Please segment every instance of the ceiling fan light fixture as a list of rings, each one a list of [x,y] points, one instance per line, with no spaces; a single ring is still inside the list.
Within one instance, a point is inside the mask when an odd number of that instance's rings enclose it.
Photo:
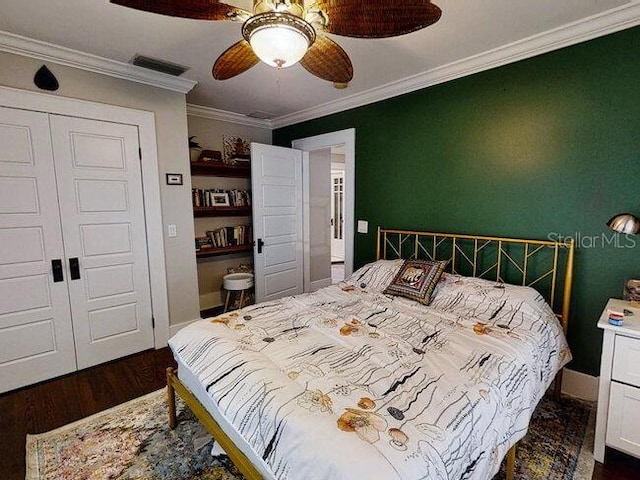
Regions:
[[[255,54],[264,62],[271,66],[281,68],[289,67],[300,61],[314,42],[316,37],[315,31],[311,25],[301,18],[291,14],[282,12],[267,12],[253,16],[243,24],[242,31],[243,36],[250,44]]]

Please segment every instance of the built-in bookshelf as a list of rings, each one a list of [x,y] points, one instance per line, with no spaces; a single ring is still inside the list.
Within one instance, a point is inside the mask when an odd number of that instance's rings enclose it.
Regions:
[[[226,188],[198,188],[197,182],[193,182],[192,201],[194,217],[251,217],[251,193],[247,190]],[[236,222],[231,220],[222,228],[207,230],[207,235],[195,239],[196,257],[201,258],[223,255],[248,252],[252,251],[252,240],[251,225],[244,219],[239,218]],[[199,176],[237,178],[250,178],[250,165],[244,163],[238,164],[230,164],[219,161],[205,161],[199,160],[190,164],[192,177]]]

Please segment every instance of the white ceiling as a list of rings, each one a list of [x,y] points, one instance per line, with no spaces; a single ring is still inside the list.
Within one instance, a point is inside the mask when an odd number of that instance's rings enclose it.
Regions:
[[[401,37],[371,40],[332,36],[350,55],[354,68],[354,79],[346,90],[335,90],[331,83],[315,78],[298,65],[280,71],[261,64],[235,78],[216,82],[211,76],[211,67],[218,55],[241,38],[239,23],[190,20],[156,15],[112,5],[105,0],[0,0],[0,30],[127,63],[136,54],[152,56],[190,67],[184,76],[199,83],[187,96],[188,103],[244,114],[260,111],[279,117],[365,93],[467,58],[609,11],[626,4],[639,4],[636,0],[432,0],[444,11],[441,20],[433,26]],[[229,0],[229,4],[247,8],[251,3],[247,0]]]

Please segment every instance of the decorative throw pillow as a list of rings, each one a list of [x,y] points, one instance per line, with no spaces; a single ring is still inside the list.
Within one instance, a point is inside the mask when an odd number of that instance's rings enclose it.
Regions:
[[[380,260],[365,265],[352,274],[345,282],[360,288],[365,289],[370,292],[381,292],[389,285],[405,260],[399,259],[396,260]]]
[[[430,303],[431,295],[446,266],[449,261],[412,260],[408,259],[403,264],[393,280],[384,291],[385,294],[396,295],[406,297],[426,305]]]

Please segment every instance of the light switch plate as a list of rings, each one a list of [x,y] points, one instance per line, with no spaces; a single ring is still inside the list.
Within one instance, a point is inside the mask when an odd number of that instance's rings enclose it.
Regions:
[[[168,227],[168,235],[170,238],[177,237],[177,228],[175,224],[169,224]]]
[[[364,233],[364,234],[368,233],[368,221],[362,220],[358,220],[357,225],[357,229],[358,233]]]

